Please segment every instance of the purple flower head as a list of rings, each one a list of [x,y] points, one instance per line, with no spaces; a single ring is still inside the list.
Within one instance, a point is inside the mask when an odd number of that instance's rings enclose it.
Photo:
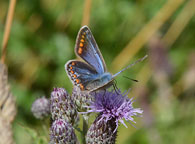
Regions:
[[[133,98],[129,99],[127,96],[127,93],[121,93],[119,90],[118,92],[112,91],[113,92],[105,91],[100,91],[100,92],[95,94],[95,99],[89,107],[91,109],[87,112],[96,112],[100,113],[101,116],[100,121],[103,120],[108,121],[112,119],[115,119],[116,125],[117,126],[115,130],[117,129],[118,125],[119,121],[120,122],[126,127],[127,127],[123,120],[125,120],[129,122],[133,122],[136,123],[134,120],[133,116],[138,116],[143,113],[143,112],[144,111],[139,108],[133,108]]]

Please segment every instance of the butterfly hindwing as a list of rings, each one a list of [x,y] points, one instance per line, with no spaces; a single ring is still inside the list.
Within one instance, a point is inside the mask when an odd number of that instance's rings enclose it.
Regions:
[[[83,59],[92,67],[98,72],[96,73],[102,74],[107,71],[106,68],[106,66],[103,58],[98,47],[94,38],[90,30],[87,26],[83,26],[80,30],[78,34],[75,49],[75,53],[80,57]]]
[[[81,61],[71,60],[67,62],[65,66],[66,71],[71,80],[71,81],[74,85],[78,87],[82,90],[86,90],[86,86],[89,85],[87,84],[97,78],[97,74],[96,70],[95,70],[87,64]]]

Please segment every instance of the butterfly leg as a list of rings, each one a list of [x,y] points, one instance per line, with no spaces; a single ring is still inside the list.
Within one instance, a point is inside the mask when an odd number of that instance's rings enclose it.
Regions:
[[[116,93],[119,94],[119,90],[116,84],[118,83],[116,82],[118,81],[114,80],[113,87]]]
[[[105,88],[104,91],[103,98],[105,96],[106,90]]]

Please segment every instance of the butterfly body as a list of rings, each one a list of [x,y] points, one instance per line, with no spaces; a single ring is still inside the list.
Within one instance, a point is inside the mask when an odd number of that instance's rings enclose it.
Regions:
[[[106,65],[100,51],[92,34],[90,30],[87,26],[83,26],[80,30],[77,37],[75,48],[75,54],[79,57],[83,59],[85,61],[72,60],[68,61],[65,65],[65,69],[70,79],[73,84],[74,85],[78,87],[83,91],[94,91],[102,88],[106,88],[112,85],[113,83],[114,78],[123,71],[131,66],[131,65],[117,73],[113,75],[107,71]]]
[[[93,91],[94,88],[94,90],[99,89],[104,87],[105,88],[106,88],[112,85],[112,75],[111,74],[107,72],[107,73],[102,74],[97,76],[97,78],[93,80],[86,85],[86,89],[89,90]]]

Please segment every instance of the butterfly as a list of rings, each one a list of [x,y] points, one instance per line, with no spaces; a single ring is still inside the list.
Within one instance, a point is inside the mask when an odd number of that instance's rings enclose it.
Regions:
[[[79,87],[81,91],[95,91],[104,88],[109,87],[114,84],[113,83],[114,78],[119,74],[128,68],[129,68],[138,62],[144,60],[147,56],[147,55],[128,66],[117,73],[113,75],[109,72],[108,73],[107,68],[102,55],[94,38],[88,26],[83,26],[78,33],[76,41],[75,50],[75,54],[79,57],[85,61],[71,60],[69,60],[65,65],[65,69],[70,79],[74,86]]]

